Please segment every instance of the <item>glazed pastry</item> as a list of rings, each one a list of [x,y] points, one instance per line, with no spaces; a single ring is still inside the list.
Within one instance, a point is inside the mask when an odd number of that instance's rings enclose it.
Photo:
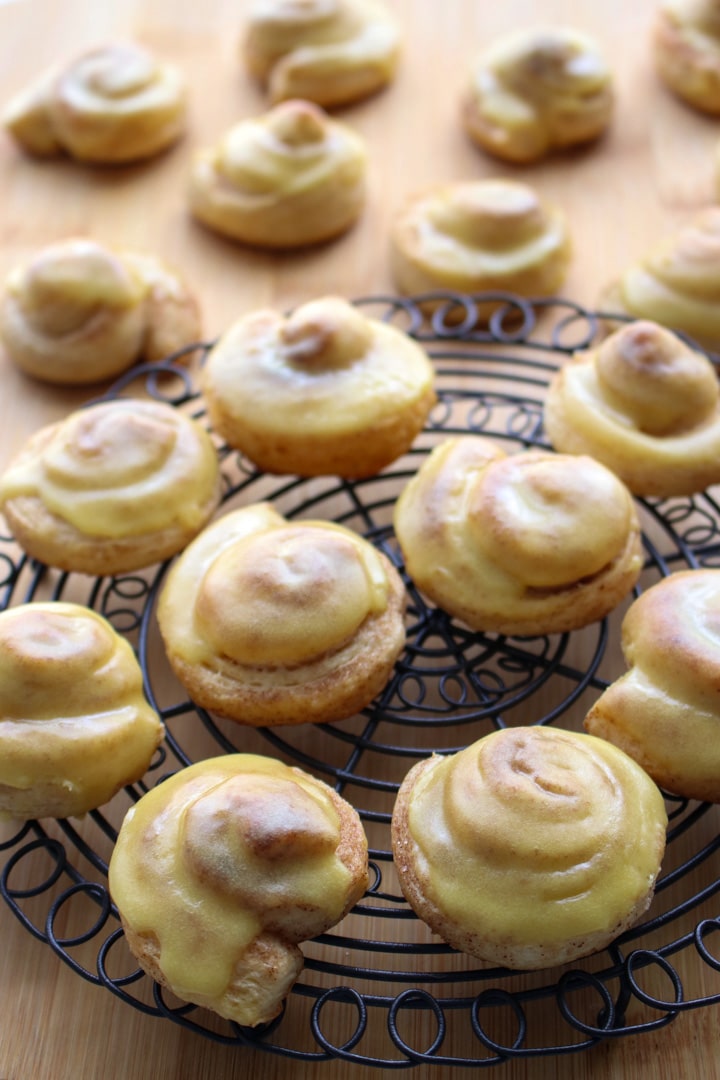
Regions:
[[[465,435],[448,439],[434,449],[400,495],[395,508],[395,530],[410,578],[431,601],[476,630],[517,635],[537,635],[570,631],[605,617],[631,591],[639,576],[643,562],[637,513],[628,490],[614,474],[593,459],[532,450],[508,455],[485,436]]]
[[[665,238],[642,259],[630,265],[616,282],[609,287],[601,299],[601,305],[611,323],[611,314],[626,315],[638,319],[648,319],[689,336],[701,346],[712,349],[720,346],[720,207],[708,207],[672,235]]]
[[[483,149],[503,160],[520,164],[535,163],[552,152],[594,140],[605,131],[611,119],[614,101],[610,69],[592,39],[571,29],[545,27],[522,30],[511,34],[492,44],[476,62],[470,86],[463,100],[462,121],[470,137]]]
[[[533,188],[520,182],[497,178],[446,184],[411,200],[395,219],[391,233],[391,265],[396,285],[400,292],[412,296],[437,289],[468,293],[487,291],[508,291],[527,298],[546,297],[555,294],[565,279],[571,253],[570,238],[564,215],[558,208],[543,205]],[[478,317],[486,319],[498,304],[478,305]]]
[[[175,65],[160,62],[146,49],[132,42],[117,42],[95,48],[56,70],[49,72],[10,102],[4,116],[4,126],[23,149],[36,156],[51,157],[65,154],[84,162],[99,164],[121,164],[148,158],[161,152],[178,140],[185,130],[187,110],[185,80]]]
[[[404,615],[406,597],[401,578],[385,555],[350,529],[324,521],[287,521],[265,502],[228,513],[203,531],[173,566],[159,599],[158,620],[170,664],[195,703],[249,726],[337,721],[361,711],[385,686],[405,642]]]
[[[435,400],[433,365],[421,346],[399,329],[367,316],[347,301],[334,297],[325,297],[303,305],[287,317],[270,310],[253,313],[239,320],[210,351],[202,376],[202,387],[212,427],[233,447],[244,452],[262,471],[303,475],[336,475],[354,478],[374,475],[407,450],[421,429]]]
[[[29,556],[64,570],[96,575],[124,573],[166,559],[184,547],[206,524],[219,502],[221,490],[218,458],[211,438],[199,423],[165,403],[121,398],[83,408],[33,434],[0,478],[0,506],[15,539]]]
[[[0,614],[0,815],[20,819],[81,815],[108,802],[121,787],[142,778],[164,733],[160,719],[144,698],[142,672],[129,643],[99,614],[75,603],[37,602],[3,610]]]
[[[90,239],[69,239],[45,247],[8,275],[0,305],[0,338],[6,352],[15,365],[33,377],[56,384],[90,384],[117,375],[142,359],[154,363],[200,340],[201,329],[198,303],[179,276],[159,259],[144,253],[117,253]]]
[[[216,147],[201,151],[195,157],[190,184],[190,207],[194,216],[212,230],[246,244],[268,248],[290,248],[327,241],[346,231],[354,224],[364,208],[366,192],[366,154],[364,141],[347,126],[331,119],[317,106],[305,101],[287,101],[260,117],[242,121],[230,130]]]
[[[706,355],[690,347],[669,330],[646,320],[626,324],[598,345],[578,353],[562,364],[549,383],[544,406],[544,424],[553,447],[563,453],[591,455],[616,473],[634,494],[665,496],[695,494],[720,481],[720,387],[713,365]]]
[[[667,818],[663,799],[656,785],[631,758],[604,740],[553,728],[538,726],[496,730],[455,755],[429,757],[414,766],[399,789],[392,821],[393,854],[403,893],[418,916],[451,946],[486,961],[513,969],[537,969],[566,963],[603,948],[636,922],[650,905],[665,846]]]
[[[257,0],[250,11],[242,46],[245,62],[251,74],[266,86],[272,102],[293,98],[303,98],[326,107],[340,106],[367,97],[386,85],[394,76],[400,49],[400,34],[394,18],[384,3],[373,0]]]
[[[712,114],[720,114],[720,4],[715,0],[665,0],[658,10],[653,33],[653,50],[657,70],[664,83],[681,99],[698,110]]]
[[[720,751],[718,747],[720,664],[720,571],[716,569],[698,569],[675,572],[646,590],[632,603],[622,623],[622,648],[629,670],[605,690],[584,720],[587,731],[612,742],[634,758],[662,788],[686,798],[720,803]]]
[[[357,812],[330,787],[301,770],[266,757],[248,754],[232,754],[191,765],[148,792],[127,814],[110,861],[109,886],[120,915],[128,947],[148,974],[183,1000],[203,1006],[244,1026],[256,1026],[277,1016],[304,963],[298,943],[328,930],[342,919],[365,892],[368,879],[367,841]]]

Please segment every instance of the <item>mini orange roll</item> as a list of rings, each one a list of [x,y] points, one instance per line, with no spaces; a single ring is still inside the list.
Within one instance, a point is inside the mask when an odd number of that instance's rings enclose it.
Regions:
[[[395,507],[395,530],[410,578],[430,600],[477,631],[530,635],[570,631],[605,617],[631,591],[639,576],[643,562],[638,518],[630,492],[611,471],[591,458],[534,450],[507,454],[487,437],[468,435],[449,438],[435,448],[403,490]]]
[[[339,525],[320,521],[287,521],[268,504],[263,503],[230,512],[205,529],[174,564],[159,599],[158,620],[170,665],[195,702],[246,725],[264,725],[327,722],[349,717],[369,704],[386,684],[405,642],[404,613],[407,596],[400,576],[385,555],[360,536]]]
[[[248,1027],[267,1022],[278,1014],[304,963],[298,943],[324,932],[340,921],[366,890],[368,878],[367,841],[358,814],[336,791],[303,771],[259,755],[233,754],[192,764],[147,793],[126,815],[109,866],[109,888],[119,911],[128,946],[146,973],[180,997]]]
[[[569,962],[603,948],[640,919],[651,902],[665,847],[667,817],[661,793],[647,774],[627,755],[602,739],[552,728],[536,726],[495,731],[455,755],[431,757],[414,766],[399,789],[392,821],[393,855],[403,892],[416,914],[450,945],[482,960],[514,969],[539,969]]]
[[[99,614],[77,604],[58,602],[39,602],[10,608],[0,613],[0,815],[20,819],[81,815],[108,802],[121,787],[142,778],[164,733],[160,719],[144,698],[142,672],[129,643]]]

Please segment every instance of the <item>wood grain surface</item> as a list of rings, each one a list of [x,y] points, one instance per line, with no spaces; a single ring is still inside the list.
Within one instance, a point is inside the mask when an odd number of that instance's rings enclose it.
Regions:
[[[437,182],[503,175],[521,176],[566,210],[573,233],[574,257],[564,294],[592,307],[606,282],[658,237],[716,198],[714,159],[720,122],[698,115],[672,98],[656,79],[648,44],[655,0],[508,0],[503,5],[461,0],[389,0],[404,28],[404,54],[394,85],[367,101],[343,110],[342,117],[366,137],[370,153],[370,190],[365,214],[349,234],[327,246],[290,255],[248,251],[212,235],[190,219],[185,198],[191,151],[215,141],[233,122],[264,110],[266,99],[243,69],[237,52],[247,6],[240,0],[112,0],[105,4],[83,0],[0,0],[0,103],[51,64],[99,42],[130,36],[183,66],[192,92],[189,135],[166,155],[140,166],[93,170],[67,160],[39,161],[24,156],[5,134],[0,135],[0,276],[45,243],[71,235],[91,236],[111,245],[152,251],[179,267],[202,301],[206,338],[213,338],[243,313],[267,305],[284,309],[331,291],[350,298],[392,292],[387,249],[389,223],[407,195]],[[46,945],[34,940],[2,905],[0,913],[0,1080],[154,1080],[304,1077],[352,1080],[382,1075],[378,1069],[342,1062],[307,1064],[252,1050],[218,1046],[169,1022],[146,1016],[74,974]],[[474,148],[459,127],[458,103],[472,58],[484,44],[510,29],[539,22],[567,24],[592,34],[612,62],[618,103],[610,130],[596,145],[525,169],[504,167]],[[669,1026],[641,1036],[611,1040],[583,1054],[514,1061],[499,1067],[502,1078],[711,1078],[719,1075],[717,1009],[705,1008],[685,1013]],[[0,357],[0,468],[31,431],[87,400],[90,391],[55,389],[27,379]],[[458,1067],[422,1066],[410,1072],[439,1080],[464,1074]],[[693,991],[717,994],[717,984],[701,975]]]

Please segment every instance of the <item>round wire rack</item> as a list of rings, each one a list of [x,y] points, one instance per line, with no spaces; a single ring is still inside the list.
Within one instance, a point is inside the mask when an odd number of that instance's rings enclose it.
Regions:
[[[253,1047],[306,1062],[339,1059],[395,1070],[421,1063],[489,1067],[511,1059],[575,1053],[608,1039],[650,1032],[671,1022],[680,1012],[720,1002],[718,823],[716,807],[666,796],[669,817],[668,846],[654,901],[644,920],[602,952],[565,968],[526,973],[491,967],[444,946],[417,920],[400,893],[390,853],[389,826],[396,789],[413,763],[430,753],[452,753],[496,728],[520,724],[556,724],[579,730],[591,704],[624,667],[618,644],[620,620],[634,596],[664,575],[686,568],[720,565],[720,508],[711,491],[688,498],[636,500],[643,528],[645,567],[633,595],[607,619],[571,634],[524,639],[474,633],[428,604],[404,575],[410,596],[407,646],[384,693],[360,714],[342,723],[247,730],[194,706],[169,671],[155,626],[155,607],[168,564],[130,575],[98,579],[57,571],[28,559],[9,537],[0,538],[0,608],[35,600],[64,599],[83,603],[100,612],[134,644],[143,667],[147,694],[164,721],[166,738],[143,781],[124,789],[106,806],[79,819],[3,825],[0,888],[6,904],[30,934],[44,942],[81,977],[112,992],[128,1005],[221,1043]],[[271,1024],[250,1030],[175,999],[138,969],[126,946],[107,887],[107,865],[123,816],[151,785],[194,760],[235,751],[267,753],[306,769],[337,788],[360,812],[370,843],[371,886],[340,926],[303,946],[307,963],[280,1017]],[[424,430],[408,453],[374,478],[351,483],[331,476],[310,479],[260,474],[245,458],[217,443],[225,485],[223,510],[267,499],[289,518],[328,518],[356,530],[382,549],[404,571],[391,526],[395,499],[431,448],[446,437],[467,431],[489,435],[509,450],[548,446],[542,423],[544,388],[567,355],[594,342],[603,318],[563,299],[534,303],[504,295],[488,329],[475,328],[473,298],[443,293],[408,299],[373,297],[356,301],[367,313],[398,325],[425,345],[436,366],[438,401]],[[111,388],[109,396],[149,395],[204,419],[203,403],[184,355],[135,369]]]

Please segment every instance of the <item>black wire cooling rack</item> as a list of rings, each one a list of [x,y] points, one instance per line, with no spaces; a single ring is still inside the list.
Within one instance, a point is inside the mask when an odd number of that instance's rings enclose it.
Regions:
[[[716,807],[668,797],[668,847],[655,899],[645,920],[603,951],[572,967],[525,974],[490,967],[449,949],[419,923],[400,894],[390,854],[389,823],[397,786],[414,762],[432,752],[451,753],[498,727],[532,723],[579,727],[591,703],[624,668],[618,647],[619,623],[632,597],[608,619],[572,634],[523,639],[472,633],[424,601],[406,578],[410,597],[407,647],[385,692],[358,716],[337,724],[254,730],[215,718],[189,701],[170,674],[155,627],[155,605],[167,566],[124,577],[92,579],[53,570],[27,559],[9,537],[0,540],[0,608],[40,599],[70,599],[98,610],[137,647],[149,696],[164,720],[167,735],[146,777],[82,820],[36,821],[4,829],[1,895],[28,932],[45,943],[82,978],[109,990],[127,1004],[221,1043],[253,1047],[307,1062],[340,1059],[391,1069],[422,1063],[487,1067],[511,1059],[576,1053],[609,1038],[650,1032],[671,1022],[680,1012],[720,1002],[720,948],[716,948],[720,834]],[[306,965],[279,1019],[264,1028],[249,1030],[174,999],[138,970],[126,947],[106,885],[107,863],[124,813],[157,780],[196,759],[232,751],[264,752],[299,765],[331,784],[358,808],[370,841],[371,884],[364,898],[336,929],[305,945]],[[550,376],[568,354],[594,341],[601,317],[565,300],[533,304],[506,296],[487,330],[473,329],[472,299],[448,293],[410,299],[381,298],[357,300],[367,313],[395,323],[422,342],[437,366],[438,403],[410,452],[376,477],[353,483],[333,477],[307,479],[259,474],[244,458],[218,444],[225,484],[224,509],[268,499],[287,517],[331,518],[367,536],[404,571],[391,526],[395,498],[433,444],[465,430],[490,435],[509,449],[548,446],[542,427],[543,397]],[[689,498],[638,500],[645,548],[645,569],[634,594],[675,569],[720,565],[720,509],[711,491]],[[202,401],[180,356],[158,365],[137,368],[112,387],[111,396],[147,394],[203,418]],[[441,302],[425,317],[429,298]]]

